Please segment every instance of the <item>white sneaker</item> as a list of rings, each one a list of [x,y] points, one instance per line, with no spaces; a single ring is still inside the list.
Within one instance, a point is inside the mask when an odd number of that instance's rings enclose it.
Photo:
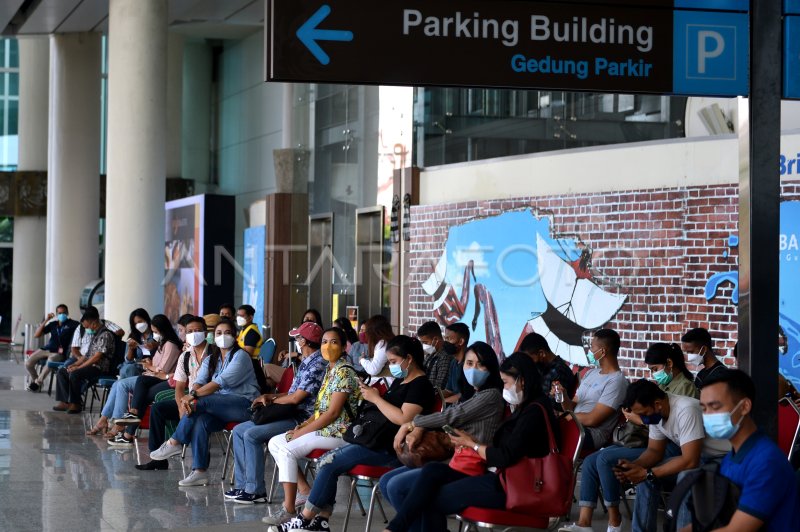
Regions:
[[[304,506],[308,499],[309,494],[303,494],[299,492],[297,492],[295,502],[295,506],[296,508]]]
[[[297,515],[292,512],[287,511],[281,503],[280,510],[276,512],[270,511],[270,514],[262,518],[262,522],[271,525],[280,525],[289,521]]]
[[[178,483],[180,487],[197,486],[204,486],[208,484],[209,477],[207,472],[201,472],[197,470],[192,470],[192,472],[185,478]]]
[[[613,526],[609,524],[607,528],[607,532],[622,532],[622,528],[621,525],[617,526]]]
[[[152,460],[164,460],[170,457],[182,454],[182,445],[170,445],[168,439],[156,450],[149,454]]]
[[[588,527],[580,526],[576,523],[572,523],[567,525],[563,526],[558,529],[559,532],[593,532],[592,527]]]

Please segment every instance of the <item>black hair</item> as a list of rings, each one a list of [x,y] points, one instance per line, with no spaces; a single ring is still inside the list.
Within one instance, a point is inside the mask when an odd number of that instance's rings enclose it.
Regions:
[[[251,317],[255,315],[255,310],[252,306],[247,304],[243,304],[237,309],[243,311],[247,314],[246,315]]]
[[[706,346],[709,350],[713,350],[713,342],[710,334],[708,330],[704,328],[693,328],[685,333],[681,338],[681,341],[685,343],[693,343],[702,346]]]
[[[661,342],[650,345],[645,356],[645,363],[652,365],[666,365],[667,360],[671,360],[674,368],[681,372],[690,382],[693,381],[693,376],[686,366],[684,356],[680,346],[675,343],[669,344]]]
[[[452,324],[445,327],[447,331],[448,330],[454,333],[464,340],[465,346],[469,343],[470,333],[469,328],[465,323],[457,322]]]
[[[153,316],[151,326],[155,326],[159,331],[162,337],[161,341],[159,342],[160,346],[164,346],[167,342],[171,342],[178,347],[179,350],[182,349],[183,343],[176,334],[174,329],[166,315],[158,314]]]
[[[703,383],[703,389],[713,384],[721,383],[725,383],[734,399],[739,399],[748,398],[752,401],[755,401],[756,393],[755,385],[751,377],[743,371],[738,369],[726,369],[723,371],[717,372]]]
[[[191,316],[189,320],[184,324],[184,327],[188,327],[189,324],[194,323],[198,323],[202,325],[204,333],[205,332],[207,332],[207,325],[204,318],[200,316]]]
[[[231,310],[233,315],[235,315],[237,310],[235,306],[232,304],[228,303],[224,303],[219,307],[219,311],[218,314],[221,314],[222,310],[226,309],[230,309]]]
[[[621,343],[620,336],[614,329],[601,329],[595,332],[594,336],[597,340],[601,341],[608,350],[610,354],[616,357],[619,351]]]
[[[397,335],[388,342],[387,347],[387,351],[400,357],[405,358],[411,356],[415,364],[421,371],[425,372],[424,363],[424,353],[422,345],[418,339],[403,335]]]
[[[63,308],[64,309],[66,314],[69,314],[69,310],[66,304],[61,303],[56,306],[56,312],[59,308]]]
[[[213,376],[216,370],[217,365],[221,356],[221,351],[214,342],[213,349],[209,349],[209,376]],[[214,334],[219,325],[226,325],[235,333],[237,326],[234,321],[228,318],[221,318],[214,328]],[[232,356],[240,349],[238,344],[235,340],[230,350],[228,356]]]
[[[134,318],[137,317],[145,321],[149,327],[151,323],[151,319],[149,313],[145,309],[141,308],[137,308],[131,312],[129,319],[130,329],[129,338],[133,338],[137,343],[142,344],[144,339],[142,335],[135,326]]]
[[[304,318],[306,314],[312,314],[314,317],[313,321],[322,327],[323,327],[322,319],[321,315],[319,311],[313,308],[309,308],[303,312],[302,317]]]
[[[336,333],[338,336],[344,353],[346,350],[347,336],[343,330],[337,327],[332,327],[323,331],[323,337],[325,333],[332,332]],[[313,342],[306,340],[310,346],[314,346]],[[320,348],[320,344],[316,344],[316,349]]]
[[[195,317],[191,314],[186,314],[182,315],[178,320],[177,324],[183,327],[187,327],[185,326]]]
[[[519,347],[519,351],[528,354],[536,353],[543,350],[549,353],[550,351],[549,344],[543,336],[535,332],[531,332],[524,337]]]
[[[90,306],[85,309],[83,316],[82,314],[81,322],[89,320],[99,320],[99,312],[97,308],[93,306]]]
[[[352,326],[352,325],[348,319],[344,317],[339,317],[334,322],[334,326],[338,327],[344,331],[348,340],[351,344],[355,344],[358,340],[358,334]]]
[[[472,351],[489,373],[489,376],[484,384],[479,390],[496,389],[501,390],[504,386],[500,375],[499,364],[496,353],[490,345],[481,341],[477,341],[468,347],[465,351],[465,353]],[[462,370],[460,377],[460,383],[461,397],[459,402],[463,402],[472,397],[475,393],[474,387],[468,383],[463,371],[463,362],[460,366]]]
[[[367,342],[368,353],[372,356],[377,345],[382,340],[388,343],[395,335],[390,322],[385,316],[379,314],[371,317],[367,320],[365,327],[365,331]]]
[[[523,400],[520,406],[528,404],[536,399],[546,397],[542,388],[540,373],[531,359],[526,352],[518,351],[509,356],[500,366],[500,372],[516,379],[521,377],[524,383],[523,388]]]
[[[625,398],[622,407],[630,409],[635,402],[645,407],[652,407],[656,400],[664,400],[668,395],[655,383],[646,379],[639,379],[628,386]]]
[[[424,323],[418,328],[417,333],[417,337],[429,336],[435,338],[442,338],[442,332],[440,326],[437,322],[433,321],[429,321]]]

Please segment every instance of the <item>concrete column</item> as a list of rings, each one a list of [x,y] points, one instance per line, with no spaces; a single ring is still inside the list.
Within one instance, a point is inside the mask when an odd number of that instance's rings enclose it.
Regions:
[[[182,114],[184,37],[178,34],[169,33],[168,37],[167,50],[167,112],[166,171],[166,176],[171,178],[176,177],[183,177],[182,168]]]
[[[107,225],[105,279],[105,315],[117,323],[126,323],[131,310],[140,306],[154,313],[161,312],[164,306],[163,298],[165,216],[164,210],[166,165],[165,152],[167,120],[166,111],[167,0],[111,0],[109,4],[109,42],[107,168]]]
[[[184,45],[184,79],[182,105],[182,165],[183,177],[194,180],[196,193],[202,193],[206,191],[209,179],[211,122],[211,109],[212,55],[211,48],[203,41],[186,41]]]
[[[19,79],[19,147],[18,170],[43,171],[47,170],[48,136],[48,119],[47,108],[48,96],[49,44],[46,37],[19,37],[20,68]],[[21,324],[39,322],[45,313],[45,273],[46,219],[42,217],[30,217],[20,216],[14,218],[14,234],[11,330],[13,335],[15,323],[21,315]]]
[[[50,83],[47,246],[46,304],[49,310],[61,303],[67,304],[73,316],[79,315],[79,299],[82,288],[99,275],[98,248],[99,223],[101,86],[101,35],[97,33],[54,34],[50,38]]]

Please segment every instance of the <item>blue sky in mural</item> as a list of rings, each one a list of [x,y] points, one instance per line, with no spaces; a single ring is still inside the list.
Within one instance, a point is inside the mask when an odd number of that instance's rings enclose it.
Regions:
[[[797,288],[797,281],[800,277],[800,250],[798,246],[800,235],[800,202],[783,202],[781,206],[780,268],[780,297],[779,302],[780,322],[787,339],[787,353],[779,356],[779,367],[784,376],[791,380],[798,389],[800,389],[800,300]]]
[[[484,284],[491,293],[497,310],[504,350],[510,355],[527,321],[546,309],[546,301],[538,281],[537,242],[537,234],[541,235],[553,248],[560,257],[567,260],[576,260],[581,253],[573,240],[551,238],[550,221],[547,217],[537,218],[531,210],[506,212],[498,216],[473,220],[450,229],[446,248],[447,264],[447,281],[453,285],[457,294],[461,295],[464,271],[470,259],[474,261],[477,282]],[[470,341],[485,340],[484,313],[479,316],[476,329],[472,331]],[[474,296],[470,292],[469,306],[461,321],[471,326],[476,303]]]

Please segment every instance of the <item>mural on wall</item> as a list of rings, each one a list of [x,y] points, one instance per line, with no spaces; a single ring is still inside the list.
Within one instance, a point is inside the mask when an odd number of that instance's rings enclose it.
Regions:
[[[554,353],[571,363],[587,365],[584,343],[587,334],[612,320],[625,302],[627,296],[616,292],[616,288],[604,283],[596,270],[592,268],[592,250],[582,242],[578,235],[553,235],[551,215],[534,209],[527,209],[474,220],[450,228],[444,251],[427,280],[423,284],[423,291],[433,299],[432,310],[438,322],[445,325],[465,320],[471,331],[470,342],[484,340],[493,347],[501,360],[516,349],[524,336],[531,332],[537,332],[545,337]],[[470,304],[475,305],[472,314],[468,314]]]

